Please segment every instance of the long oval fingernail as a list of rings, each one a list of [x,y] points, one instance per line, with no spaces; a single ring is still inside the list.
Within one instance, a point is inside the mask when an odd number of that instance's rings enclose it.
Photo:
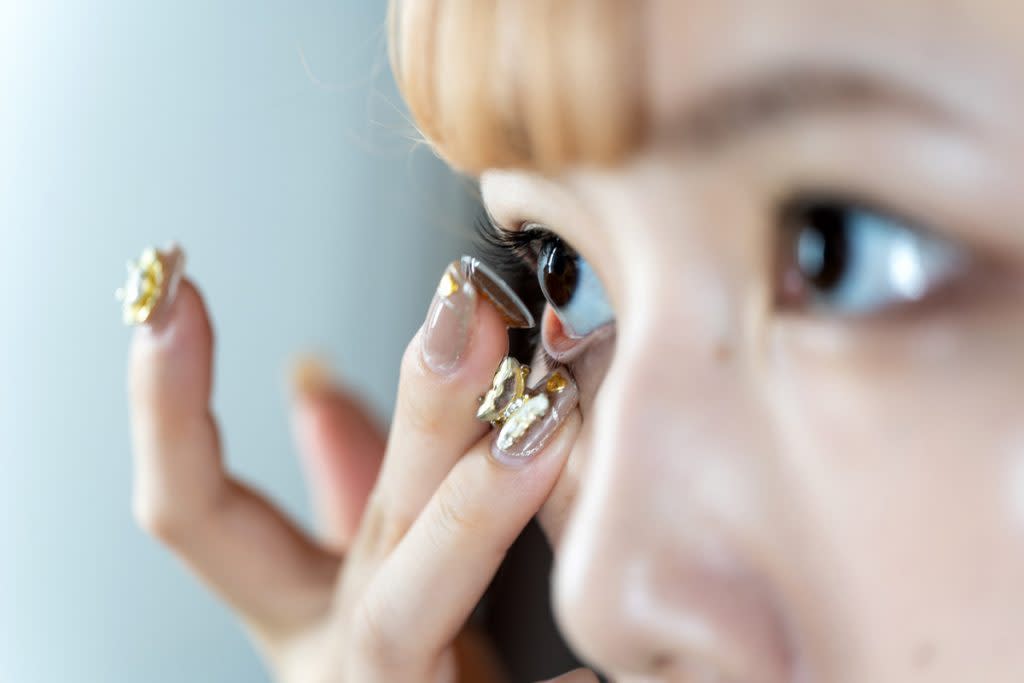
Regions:
[[[576,383],[566,368],[560,367],[547,374],[521,397],[514,398],[509,410],[503,411],[505,416],[492,444],[492,456],[499,462],[507,466],[518,467],[523,465],[544,447],[578,403],[578,391]]]
[[[173,303],[184,268],[185,258],[184,253],[178,245],[172,243],[162,250],[151,247],[145,248],[137,260],[129,261],[127,265],[128,275],[124,286],[117,290],[115,294],[116,298],[121,301],[123,322],[127,325],[134,326],[153,323],[159,315]]]
[[[457,260],[447,266],[438,285],[426,319],[421,346],[421,354],[426,365],[437,374],[448,375],[458,367],[468,344],[475,316],[476,300],[476,290],[464,275]]]
[[[477,293],[481,294],[494,305],[508,327],[530,327],[534,324],[533,317],[521,300],[501,278],[475,257],[464,256],[447,266],[439,283],[428,313],[421,345],[421,351],[424,362],[434,372],[443,375],[452,374],[458,367],[468,346],[475,317]]]

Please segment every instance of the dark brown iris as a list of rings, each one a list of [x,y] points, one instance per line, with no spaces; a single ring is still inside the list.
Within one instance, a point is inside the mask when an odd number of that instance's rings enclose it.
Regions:
[[[540,284],[544,294],[551,304],[558,307],[567,305],[571,300],[576,288],[578,276],[577,267],[577,254],[558,239],[545,242],[538,256],[538,272]]]
[[[798,267],[803,278],[818,291],[827,292],[834,288],[842,279],[848,267],[848,248],[847,241],[849,212],[842,206],[824,204],[805,206],[797,219],[795,227],[799,230],[796,243]]]

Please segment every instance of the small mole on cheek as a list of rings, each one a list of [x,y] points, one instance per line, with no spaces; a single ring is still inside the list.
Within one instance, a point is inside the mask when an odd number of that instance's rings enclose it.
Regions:
[[[720,340],[715,344],[714,351],[714,358],[716,362],[723,364],[731,360],[733,353],[732,345],[728,341]]]
[[[661,652],[663,653],[656,653],[649,659],[648,671],[655,675],[665,673],[672,665],[673,659],[670,654]]]
[[[926,641],[917,645],[914,650],[912,657],[913,668],[917,671],[922,672],[928,670],[934,661],[937,653],[934,643]]]

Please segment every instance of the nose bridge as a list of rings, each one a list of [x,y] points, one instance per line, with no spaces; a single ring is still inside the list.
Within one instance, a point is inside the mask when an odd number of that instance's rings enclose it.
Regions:
[[[762,413],[742,349],[734,347],[727,316],[707,302],[666,313],[665,303],[653,302],[620,322],[615,356],[588,419],[591,447],[578,501],[562,544],[556,578],[556,603],[565,632],[584,655],[615,673],[695,675],[725,659],[759,669],[757,680],[772,681],[786,669],[787,649],[771,597],[747,557],[748,539],[742,537],[759,516],[756,469],[771,442],[764,434]]]
[[[759,392],[741,292],[731,290],[694,264],[688,264],[688,277],[658,279],[662,282],[676,280],[673,290],[664,286],[619,321],[614,358],[597,397],[593,416],[594,461],[606,461],[595,473],[607,472],[620,486],[594,489],[610,496],[632,497],[671,477],[677,496],[670,503],[677,512],[683,503],[677,498],[686,493],[685,507],[695,513],[725,515],[724,503],[736,504],[740,475],[757,453],[770,449],[773,441],[765,427],[766,414]],[[641,498],[643,506],[653,506],[651,513],[666,514],[661,496],[646,495]]]
[[[630,527],[631,537],[639,543],[662,540],[666,527],[648,523],[654,519],[673,519],[672,538],[692,525],[692,534],[698,534],[702,519],[739,525],[751,511],[753,493],[747,485],[770,456],[774,441],[765,425],[766,415],[746,351],[736,341],[742,334],[718,312],[707,307],[702,324],[692,325],[694,315],[639,316],[618,330],[615,355],[589,416],[592,443],[582,501],[594,497],[596,512],[606,516],[624,515],[625,519],[613,521],[612,528]]]

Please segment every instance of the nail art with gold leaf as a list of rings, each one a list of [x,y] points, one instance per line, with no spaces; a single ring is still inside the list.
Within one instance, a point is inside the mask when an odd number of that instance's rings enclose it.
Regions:
[[[159,312],[171,304],[174,298],[184,265],[184,254],[178,246],[172,244],[165,251],[151,247],[145,248],[137,260],[129,261],[127,265],[128,275],[124,286],[118,289],[115,294],[116,298],[121,301],[123,320],[126,325],[133,326],[151,323]]]
[[[557,368],[541,379],[534,387],[527,389],[526,384],[530,369],[512,358],[504,358],[496,372],[490,389],[481,399],[476,418],[489,422],[499,430],[492,445],[492,455],[503,464],[518,466],[541,450],[565,418],[578,403],[578,391],[574,381],[566,368]]]

